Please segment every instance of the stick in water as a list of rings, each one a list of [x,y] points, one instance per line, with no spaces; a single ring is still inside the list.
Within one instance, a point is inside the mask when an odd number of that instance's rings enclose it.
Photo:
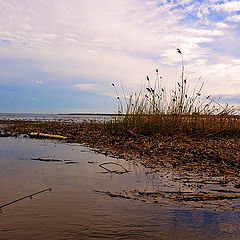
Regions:
[[[9,205],[13,204],[17,202],[25,199],[28,198],[32,199],[33,196],[36,195],[40,194],[47,191],[51,191],[53,189],[51,188],[47,188],[49,189],[45,189],[41,191],[31,194],[15,200],[0,206],[0,213],[2,212],[2,208],[3,208]]]

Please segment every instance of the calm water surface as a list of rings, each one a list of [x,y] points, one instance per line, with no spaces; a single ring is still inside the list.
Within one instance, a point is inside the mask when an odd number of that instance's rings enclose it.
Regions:
[[[38,195],[31,200],[27,199],[5,208],[0,215],[0,239],[52,239],[138,239],[190,240],[203,239],[240,239],[240,212],[218,212],[210,210],[196,210],[176,205],[162,205],[109,197],[103,194],[97,194],[92,190],[113,191],[113,192],[134,189],[142,189],[148,191],[155,190],[164,185],[165,178],[169,173],[161,173],[162,178],[149,177],[149,170],[127,161],[104,156],[96,153],[86,147],[75,144],[71,144],[49,141],[18,138],[0,138],[0,185],[1,189],[0,200],[0,205],[18,198],[41,190],[49,187],[53,188],[52,192],[48,192]],[[132,172],[125,174],[117,174],[105,173],[98,165],[110,161],[119,163]],[[40,157],[77,161],[77,164],[66,164],[62,162],[43,162],[30,160]]]
[[[51,121],[60,122],[88,122],[92,121],[97,122],[102,122],[117,118],[115,116],[107,115],[95,114],[97,115],[90,115],[82,114],[84,115],[59,114],[34,114],[14,113],[0,113],[0,120],[19,120],[38,121],[48,121],[53,122]]]

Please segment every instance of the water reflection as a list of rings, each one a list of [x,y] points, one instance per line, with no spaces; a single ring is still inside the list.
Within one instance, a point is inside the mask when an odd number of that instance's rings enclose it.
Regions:
[[[180,187],[182,192],[190,189],[185,184],[185,176],[170,171],[146,169],[131,162],[120,159],[116,159],[95,153],[89,149],[78,145],[39,140],[6,138],[0,138],[0,182],[1,190],[0,205],[44,188],[53,187],[53,192],[37,196],[32,200],[28,199],[3,209],[3,213],[0,216],[0,239],[103,239],[107,238],[120,239],[167,239],[171,240],[180,239],[239,239],[240,231],[240,212],[216,212],[208,209],[196,210],[174,202],[166,205],[154,204],[111,197],[93,192],[93,189],[114,192],[125,192],[129,193],[135,189],[143,191],[159,191],[167,190],[178,191]],[[99,164],[109,161],[116,162],[132,172],[124,174],[102,173],[103,169],[99,168]],[[61,162],[46,162],[34,161],[30,159],[38,157],[77,161],[77,164],[65,164]]]

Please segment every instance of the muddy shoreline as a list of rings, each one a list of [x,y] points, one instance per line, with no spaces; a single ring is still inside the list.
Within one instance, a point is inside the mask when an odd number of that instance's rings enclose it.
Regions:
[[[79,143],[90,148],[95,152],[116,158],[122,158],[137,164],[141,164],[148,169],[146,177],[163,179],[170,184],[174,185],[173,189],[167,185],[160,191],[146,191],[142,189],[123,190],[119,192],[104,191],[101,189],[95,189],[95,193],[106,195],[112,198],[120,198],[135,201],[147,202],[163,205],[173,202],[198,208],[210,208],[216,210],[239,210],[238,203],[240,196],[239,161],[239,138],[223,138],[183,136],[171,136],[165,137],[157,135],[151,136],[136,135],[132,133],[119,134],[108,132],[102,123],[77,123],[43,122],[24,121],[16,120],[12,121],[2,120],[0,123],[0,137],[15,137],[22,136],[36,138],[51,138],[66,142],[75,143]],[[49,162],[60,161],[51,159],[34,158],[32,160]],[[121,166],[124,174],[130,172]],[[104,164],[111,164],[106,162],[99,165],[100,168]],[[117,172],[110,171],[109,175]],[[63,163],[76,163],[72,161]]]
[[[67,138],[64,141],[79,143],[83,144],[92,148],[96,151],[106,155],[112,155],[123,158],[132,159],[142,163],[146,167],[158,169],[158,167],[165,166],[187,171],[202,172],[206,172],[212,175],[216,175],[240,177],[240,152],[239,137],[216,138],[212,137],[177,136],[161,136],[157,135],[151,136],[145,136],[127,132],[123,134],[112,133],[105,130],[103,123],[72,123],[50,122],[39,122],[16,120],[0,120],[0,128],[1,136],[18,136],[23,134],[30,135],[30,133],[38,133],[58,135]],[[33,137],[42,137],[37,135]]]

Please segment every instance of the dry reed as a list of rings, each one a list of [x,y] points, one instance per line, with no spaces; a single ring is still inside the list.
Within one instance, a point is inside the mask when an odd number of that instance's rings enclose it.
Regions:
[[[124,117],[121,117],[117,120],[106,123],[106,129],[112,133],[121,134],[135,134],[152,135],[156,134],[165,135],[174,135],[179,134],[183,135],[216,136],[239,135],[240,131],[240,123],[239,118],[233,106],[223,105],[212,96],[203,96],[202,93],[203,84],[198,87],[196,86],[191,93],[190,91],[188,82],[185,76],[183,57],[181,50],[177,48],[177,51],[181,57],[182,66],[180,82],[177,82],[174,90],[168,95],[166,89],[162,85],[162,79],[157,68],[156,71],[156,78],[153,85],[147,75],[147,87],[139,92],[126,97],[124,90],[122,96],[119,95],[115,85],[112,84],[116,92],[119,105],[118,111],[120,115],[124,114]]]

